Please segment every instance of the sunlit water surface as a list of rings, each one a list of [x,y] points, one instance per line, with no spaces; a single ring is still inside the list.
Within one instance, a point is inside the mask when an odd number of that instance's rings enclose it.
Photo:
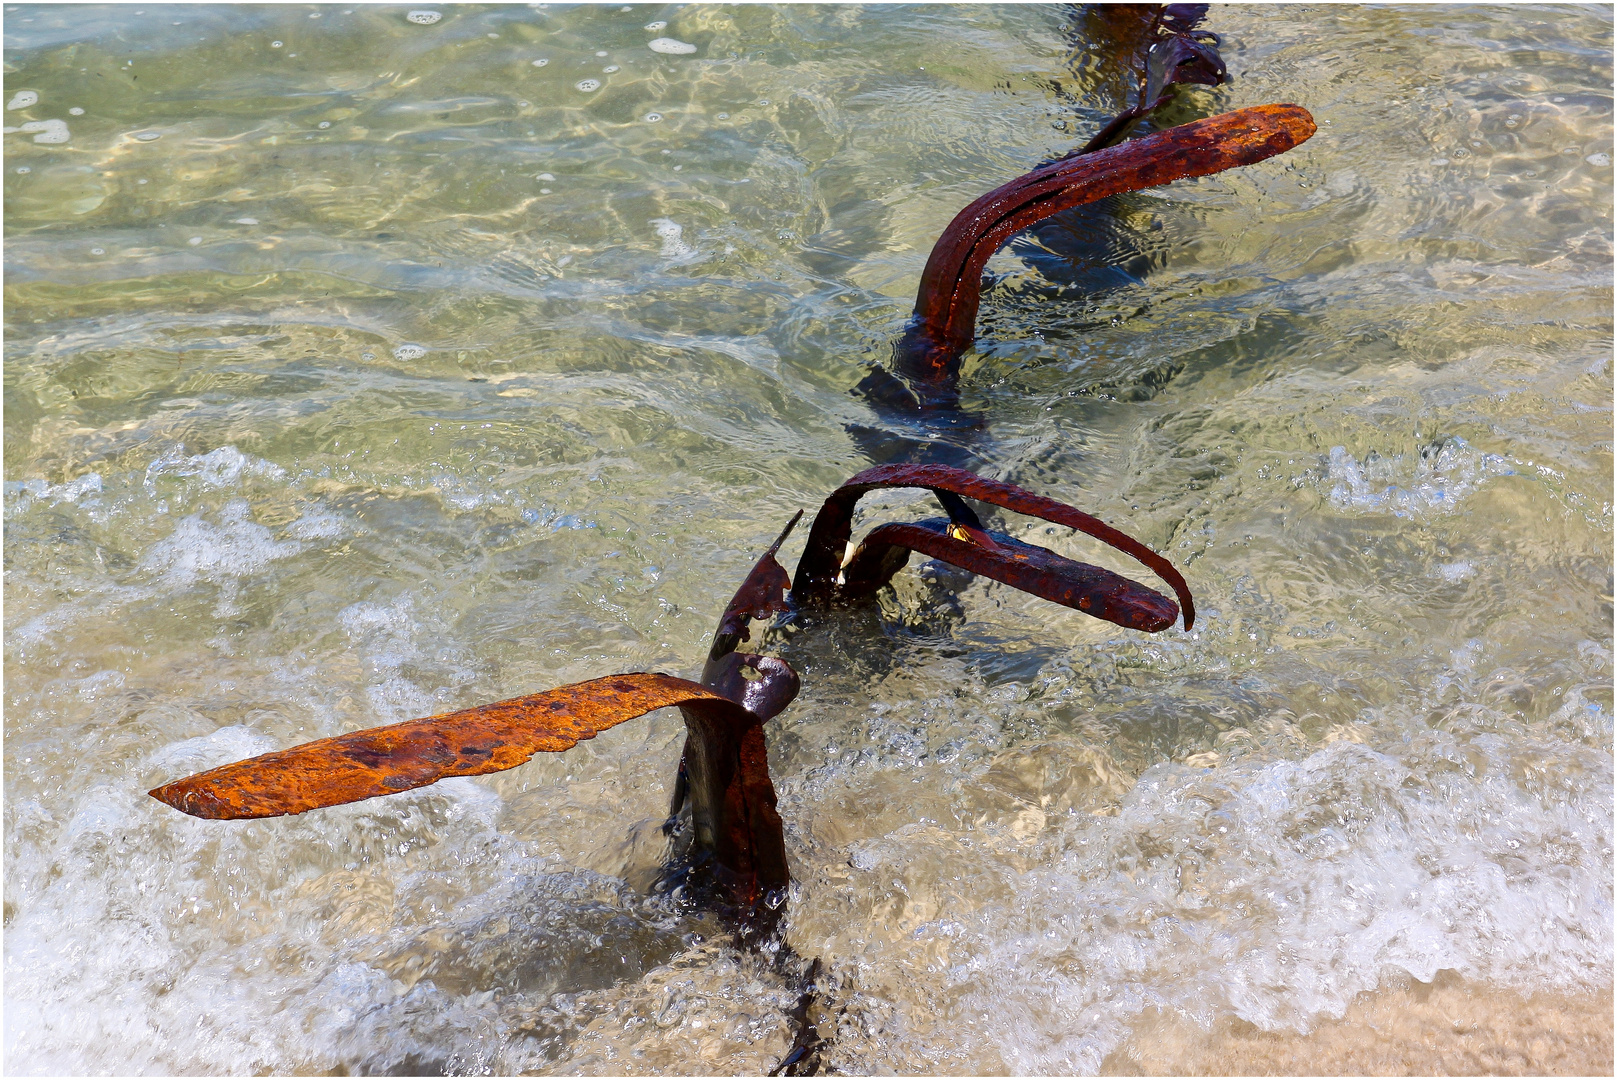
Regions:
[[[929,247],[957,208],[1082,139],[1118,105],[1115,79],[1064,8],[548,7],[179,7],[5,7],[5,1065],[7,1072],[759,1071],[787,1047],[793,986],[649,892],[682,724],[663,712],[512,772],[286,819],[222,824],[188,819],[144,795],[157,783],[278,746],[627,670],[696,673],[722,603],[786,518],[868,464],[846,427],[877,422],[850,390],[903,324]],[[1611,11],[1604,8],[1215,8],[1232,84],[1186,97],[1180,118],[1275,100],[1306,104],[1321,132],[1282,160],[1121,200],[999,254],[962,390],[990,420],[983,470],[1077,505],[1141,537],[1183,566],[1202,607],[1195,631],[1140,635],[917,560],[872,609],[773,641],[804,673],[804,694],[769,730],[794,877],[786,940],[829,967],[827,1069],[1086,1073],[1109,1068],[1148,1013],[1305,1034],[1368,992],[1453,977],[1504,991],[1597,992],[1612,985]],[[1021,535],[1127,570],[1099,547],[1014,520]],[[871,499],[865,522],[918,511],[918,498]]]

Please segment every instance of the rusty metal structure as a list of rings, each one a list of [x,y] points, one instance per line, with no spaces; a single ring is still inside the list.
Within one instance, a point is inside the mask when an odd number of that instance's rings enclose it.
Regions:
[[[671,838],[669,858],[697,900],[720,911],[742,942],[757,942],[777,931],[790,874],[763,729],[800,692],[799,676],[784,659],[739,651],[754,619],[792,619],[802,611],[831,612],[870,600],[916,552],[1126,628],[1153,633],[1195,618],[1194,598],[1182,575],[1162,555],[1075,507],[950,465],[921,462],[877,465],[854,476],[827,497],[813,521],[794,577],[776,560],[801,511],[756,563],[722,613],[699,683],[656,672],[612,675],[518,698],[303,744],[170,782],[149,793],[178,810],[204,819],[254,818],[293,814],[417,788],[450,776],[480,775],[518,767],[539,752],[562,752],[602,731],[662,707],[679,707],[688,731],[665,830]],[[1097,15],[1130,50],[1138,73],[1138,103],[1124,110],[1083,148],[986,193],[959,213],[942,233],[923,271],[913,318],[893,349],[892,371],[874,367],[856,389],[881,414],[945,427],[981,425],[959,410],[960,359],[973,342],[984,264],[1012,235],[1058,212],[1115,195],[1260,162],[1297,146],[1316,131],[1308,111],[1290,103],[1243,109],[1118,142],[1165,102],[1177,83],[1219,84],[1225,75],[1215,36],[1196,29],[1206,5],[1117,5]],[[1085,564],[987,527],[966,500],[1034,517],[1090,535],[1137,560],[1166,582],[1176,599],[1105,568]],[[845,558],[857,502],[869,491],[905,487],[930,491],[944,517],[879,525]],[[807,1017],[820,964],[817,959],[800,978],[799,1038],[776,1070],[812,1071],[818,1037]]]

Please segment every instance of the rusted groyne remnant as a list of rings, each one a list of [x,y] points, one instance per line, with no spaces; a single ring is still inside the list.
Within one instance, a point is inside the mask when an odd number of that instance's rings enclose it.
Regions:
[[[692,885],[691,896],[718,909],[745,942],[771,935],[779,923],[790,874],[762,728],[797,696],[800,678],[785,659],[738,651],[754,620],[833,611],[869,600],[917,552],[1122,626],[1150,633],[1195,620],[1193,596],[1182,576],[1163,556],[1078,509],[1012,485],[944,464],[883,464],[852,477],[825,500],[813,522],[794,579],[776,559],[800,512],[755,564],[720,617],[699,683],[660,673],[623,673],[469,709],[319,740],[210,770],[155,788],[150,795],[196,818],[226,819],[280,816],[401,792],[451,776],[480,775],[517,767],[539,752],[562,752],[602,731],[662,707],[679,707],[688,731],[669,814],[670,871]],[[913,317],[893,349],[892,370],[874,367],[857,388],[881,414],[944,426],[976,423],[959,410],[959,362],[973,341],[985,263],[1012,235],[1064,210],[1115,195],[1260,162],[1308,140],[1316,126],[1305,108],[1283,104],[1242,109],[1117,143],[1167,101],[1175,84],[1217,85],[1225,78],[1215,36],[1196,29],[1207,5],[1116,5],[1099,8],[1138,73],[1138,101],[1108,122],[1085,147],[988,192],[956,215],[936,244],[923,272]],[[1084,564],[985,526],[967,499],[1087,533],[1141,562],[1169,585],[1177,600],[1104,568]],[[924,488],[936,496],[944,517],[880,525],[845,557],[855,505],[868,491],[896,487]],[[814,1027],[806,1018],[818,971],[817,959],[803,977],[799,1039],[776,1070],[813,1068]]]

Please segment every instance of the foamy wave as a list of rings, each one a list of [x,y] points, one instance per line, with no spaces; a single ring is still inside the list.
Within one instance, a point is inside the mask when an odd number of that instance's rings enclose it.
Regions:
[[[1322,1017],[1340,1017],[1354,997],[1397,971],[1429,983],[1439,971],[1526,989],[1547,985],[1570,989],[1610,984],[1612,949],[1610,767],[1592,747],[1584,757],[1486,734],[1464,742],[1435,730],[1413,740],[1410,753],[1396,757],[1343,740],[1299,761],[1201,772],[1178,765],[1160,765],[1143,774],[1116,818],[1060,832],[1047,841],[1040,868],[1019,880],[1013,918],[946,920],[926,932],[967,938],[970,962],[952,974],[966,996],[965,1013],[992,1012],[1003,1059],[1015,1073],[1096,1072],[1145,1008],[1171,1009],[1204,1023],[1230,1012],[1262,1029],[1308,1031]],[[1513,779],[1547,767],[1571,779],[1562,790],[1537,793]],[[1586,715],[1588,702],[1568,702],[1566,708]]]

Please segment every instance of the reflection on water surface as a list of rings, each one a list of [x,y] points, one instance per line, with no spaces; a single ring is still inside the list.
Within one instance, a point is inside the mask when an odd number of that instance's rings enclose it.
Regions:
[[[5,8],[6,1067],[8,1071],[758,1071],[785,1050],[790,988],[645,892],[682,725],[661,714],[513,772],[289,819],[220,824],[186,819],[143,795],[154,783],[278,746],[623,670],[697,671],[720,605],[785,519],[867,464],[845,430],[872,417],[848,391],[901,327],[932,240],[961,205],[1083,138],[1117,101],[1063,8],[69,6]],[[1169,1017],[1199,1031],[1324,1032],[1363,994],[1455,980],[1502,994],[1609,994],[1612,957],[1611,15],[1601,8],[1216,8],[1232,85],[1192,92],[1189,114],[1297,100],[1322,122],[1312,142],[1263,166],[1121,199],[1105,214],[1059,221],[995,258],[963,397],[992,421],[985,470],[1101,515],[1185,566],[1203,613],[1194,632],[1147,637],[917,563],[870,612],[790,640],[806,693],[770,730],[796,886],[787,935],[831,970],[828,1066],[845,1071],[1076,1072],[1171,1066],[1130,1041]],[[1100,549],[1027,527],[1029,538],[1095,559]],[[888,519],[913,500],[890,494],[864,509]]]

